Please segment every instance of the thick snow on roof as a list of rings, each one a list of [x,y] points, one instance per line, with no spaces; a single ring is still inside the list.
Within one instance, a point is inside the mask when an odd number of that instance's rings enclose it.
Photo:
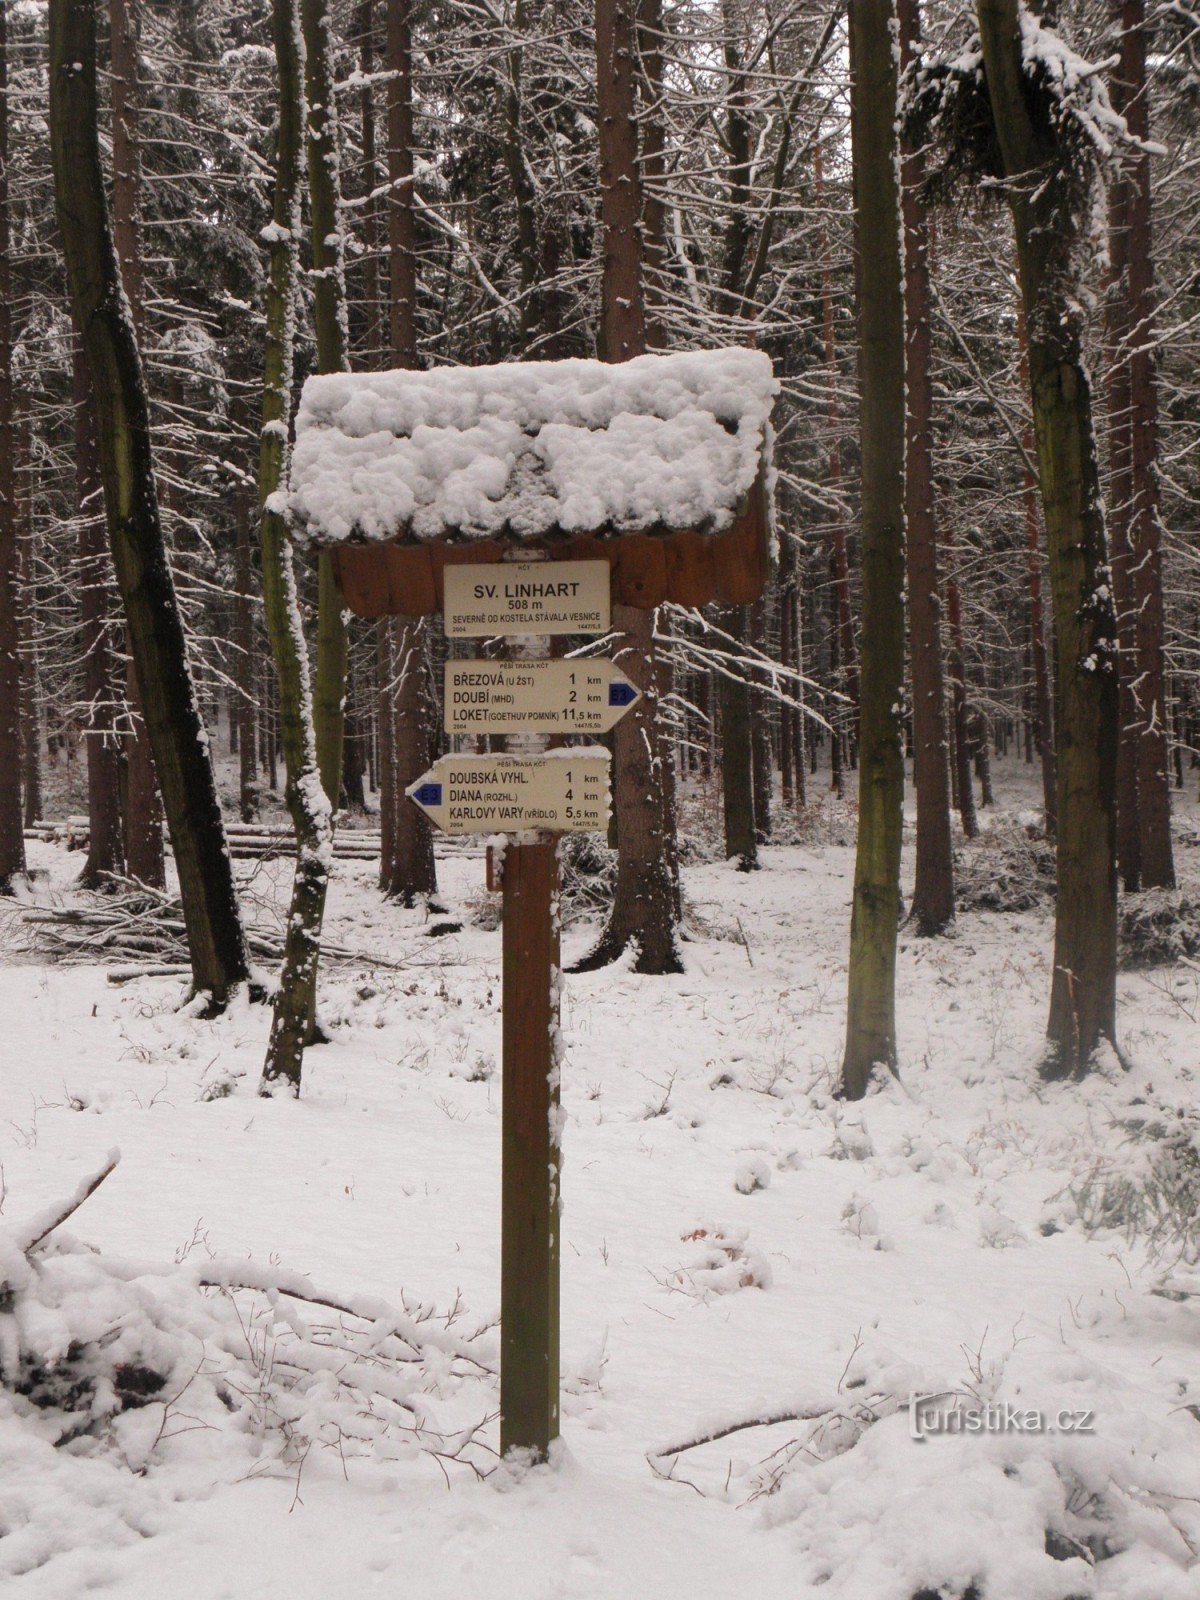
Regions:
[[[532,539],[553,530],[574,533],[694,529],[713,533],[730,525],[768,450],[770,412],[778,386],[766,354],[733,347],[715,351],[644,356],[619,365],[583,360],[310,377],[302,389],[287,506],[299,527],[320,544],[411,534],[420,539],[506,535]]]

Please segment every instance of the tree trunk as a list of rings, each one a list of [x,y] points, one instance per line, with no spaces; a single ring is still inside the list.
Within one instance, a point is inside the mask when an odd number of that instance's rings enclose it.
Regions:
[[[308,179],[312,266],[311,270],[318,373],[329,374],[348,370],[348,335],[345,298],[344,245],[339,208],[341,194],[338,127],[332,66],[330,22],[327,0],[300,0],[300,19],[304,48]],[[321,780],[333,809],[338,807],[341,791],[347,661],[347,640],[342,601],[328,551],[318,555],[318,627],[313,709]]]
[[[771,807],[773,780],[773,752],[771,719],[766,704],[762,704],[750,718],[752,756],[754,828],[758,844],[769,842],[772,828]],[[765,601],[761,599],[750,608],[749,619],[751,641],[756,648],[767,654]]]
[[[893,51],[893,8],[879,0],[860,0],[851,8],[852,126],[859,289],[861,469],[862,489],[862,651],[860,668],[859,775],[859,823],[850,942],[847,1030],[841,1089],[846,1098],[861,1098],[875,1069],[896,1064],[895,981],[904,773],[901,713],[905,667],[904,550],[905,341],[896,111],[897,64]]]
[[[41,691],[36,623],[38,596],[34,573],[34,532],[33,511],[36,483],[36,473],[32,447],[32,425],[27,411],[24,419],[15,490],[18,516],[19,585],[21,597],[21,691],[22,695],[21,722],[24,773],[23,784],[24,820],[27,827],[41,819],[43,807],[41,776]],[[23,481],[26,486],[23,496],[20,488]]]
[[[1030,381],[1054,611],[1057,666],[1058,803],[1056,927],[1046,1069],[1058,1075],[1085,1071],[1101,1039],[1115,1040],[1116,918],[1116,820],[1115,787],[1118,726],[1116,626],[1109,584],[1089,382],[1082,356],[1082,311],[1076,291],[1075,264],[1083,243],[1065,220],[1076,213],[1062,195],[1061,154],[1046,112],[1026,94],[1017,0],[977,0],[987,82],[1012,211],[1029,347]]]
[[[642,192],[639,172],[634,70],[634,15],[632,0],[597,0],[595,12],[599,125],[600,198],[603,264],[601,346],[605,360],[618,363],[644,353],[647,344],[643,278]]]
[[[615,960],[629,944],[637,945],[635,971],[658,974],[683,970],[676,944],[677,901],[666,834],[667,818],[663,754],[658,723],[658,688],[653,613],[615,604],[612,627],[618,636],[614,657],[645,697],[614,729],[613,789],[618,841],[617,881],[610,921],[596,948],[579,965],[578,970],[591,970]],[[634,82],[634,17],[631,0],[596,0],[596,33],[603,272],[601,346],[607,361],[621,361],[643,353],[646,346],[642,236],[642,197],[639,177]]]
[[[1036,481],[1028,466],[1023,466],[1023,488],[1029,597],[1031,652],[1034,679],[1033,696],[1033,718],[1034,738],[1041,766],[1045,831],[1048,838],[1055,834],[1057,807],[1052,701],[1046,645]],[[1028,379],[1024,318],[1020,315],[1022,377]],[[1031,460],[1035,448],[1031,430],[1025,430],[1022,439],[1025,457]]]
[[[429,690],[428,642],[427,625],[423,618],[396,617],[393,662],[392,739],[397,805],[394,823],[392,867],[381,887],[407,907],[436,893],[437,887],[432,828],[424,814],[405,797],[405,789],[422,774],[430,762],[433,712]]]
[[[332,805],[319,762],[309,664],[298,602],[290,538],[284,517],[270,507],[272,497],[285,480],[293,371],[293,318],[302,217],[301,158],[304,99],[297,0],[272,0],[272,30],[278,67],[280,108],[267,292],[267,327],[259,469],[259,494],[264,618],[275,664],[286,777],[285,796],[297,840],[297,854],[280,981],[259,1091],[263,1095],[300,1093],[303,1051],[313,1029],[320,940],[332,852]]]
[[[398,616],[394,619],[392,655],[380,705],[381,726],[387,720],[393,802],[390,861],[381,863],[381,887],[407,907],[437,892],[432,826],[424,813],[406,798],[405,791],[424,771],[431,757],[432,713],[428,681],[428,631],[420,617]],[[413,195],[414,151],[413,78],[410,0],[387,0],[387,106],[391,355],[395,367],[418,368],[416,219]]]
[[[1125,117],[1131,135],[1143,142],[1116,180],[1117,213],[1126,233],[1117,292],[1124,301],[1129,423],[1129,538],[1133,559],[1138,716],[1137,777],[1141,881],[1145,888],[1175,887],[1170,818],[1169,730],[1165,691],[1164,614],[1157,458],[1157,383],[1154,354],[1155,308],[1151,170],[1149,104],[1146,70],[1146,21],[1144,0],[1114,0],[1121,59],[1112,76],[1113,107]]]
[[[735,643],[724,650],[729,662],[728,671],[718,673],[717,684],[721,723],[721,760],[725,850],[726,859],[735,861],[741,871],[750,871],[758,867],[749,688],[736,657],[736,646],[742,642],[745,632],[745,606],[735,606],[722,611],[720,621],[723,629]]]
[[[1112,277],[1107,306],[1110,494],[1109,500],[1110,562],[1118,641],[1118,710],[1119,724],[1116,781],[1118,871],[1126,892],[1133,893],[1141,888],[1141,832],[1139,824],[1138,773],[1141,717],[1138,692],[1137,621],[1131,538],[1132,468],[1131,395],[1127,352],[1130,335],[1128,319],[1128,184],[1118,181],[1111,190],[1109,231]]]
[[[250,507],[248,490],[235,489],[235,557],[234,642],[238,655],[237,684],[231,704],[231,720],[237,731],[237,750],[239,765],[239,811],[242,822],[252,822],[258,817],[259,789],[257,778],[256,722],[254,688],[256,680],[253,617],[251,607],[252,568],[250,542]]]
[[[347,810],[353,814],[363,815],[366,809],[364,782],[366,770],[366,761],[363,735],[352,697],[354,679],[353,674],[348,680],[345,720],[342,792]]]
[[[831,736],[831,783],[840,798],[844,792],[844,756],[856,737],[860,689],[853,621],[845,518],[842,510],[843,486],[839,414],[837,397],[839,376],[837,364],[831,258],[824,228],[820,234],[824,358],[827,378],[829,443],[827,455],[827,473],[831,498],[834,504],[831,567],[836,638],[831,653],[832,684],[846,696],[849,704],[836,709]],[[814,191],[820,206],[823,189],[821,144],[818,139],[813,150]]]
[[[940,607],[933,476],[929,228],[919,189],[926,170],[921,150],[905,150],[902,169],[905,258],[906,412],[905,495],[915,788],[917,813],[915,883],[909,915],[919,934],[938,935],[952,925],[955,911],[947,729],[940,630]],[[902,68],[918,55],[920,20],[918,0],[898,0]]]
[[[188,663],[186,640],[163,537],[151,451],[148,403],[138,347],[122,285],[106,202],[98,132],[95,21],[93,0],[52,0],[49,11],[50,124],[57,216],[76,318],[81,331],[96,407],[100,457],[110,540],[147,724],[169,820],[195,986],[220,1006],[248,976],[247,956],[208,744]]]
[[[109,0],[111,68],[113,171],[113,229],[122,282],[130,304],[136,338],[141,339],[144,293],[139,219],[140,185],[139,110],[137,92],[138,30],[135,0]],[[126,869],[131,876],[158,889],[166,884],[161,802],[132,659],[126,665],[126,690],[131,726],[125,740],[124,804],[123,815]]]
[[[0,894],[9,894],[26,871],[21,786],[22,771],[18,523],[15,472],[16,425],[14,413],[12,311],[9,204],[9,106],[6,16],[0,16]]]
[[[643,230],[644,278],[647,307],[647,344],[649,349],[664,349],[668,346],[665,326],[667,294],[670,286],[667,279],[666,208],[666,132],[663,111],[664,69],[663,33],[664,24],[662,0],[639,0],[638,29],[638,52],[641,68],[640,87],[643,105],[639,121],[641,136],[641,174],[643,190]]]
[[[976,838],[980,832],[975,803],[971,758],[970,720],[965,677],[965,653],[961,609],[961,594],[952,555],[952,543],[948,533],[946,544],[949,566],[946,588],[949,641],[948,669],[951,684],[953,728],[953,796],[958,808],[965,838]]]
[[[76,467],[76,507],[80,530],[78,564],[85,699],[85,741],[89,829],[88,852],[79,883],[93,889],[125,871],[125,850],[121,816],[122,766],[123,756],[115,725],[115,659],[110,636],[110,563],[104,531],[103,507],[93,402],[81,345],[73,339],[74,435]]]

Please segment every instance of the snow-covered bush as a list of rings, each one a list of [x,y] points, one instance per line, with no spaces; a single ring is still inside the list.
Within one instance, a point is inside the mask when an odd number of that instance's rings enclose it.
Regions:
[[[23,1227],[0,1228],[0,1457],[9,1469],[0,1485],[0,1578],[30,1571],[75,1544],[118,1543],[154,1532],[153,1494],[133,1480],[199,1465],[210,1472],[214,1458],[223,1457],[231,1476],[268,1473],[297,1476],[312,1450],[335,1451],[339,1472],[354,1458],[390,1462],[427,1460],[435,1472],[451,1461],[482,1475],[495,1457],[477,1436],[495,1407],[493,1340],[488,1329],[458,1329],[462,1308],[443,1314],[407,1299],[398,1307],[321,1292],[299,1274],[246,1261],[139,1262],[110,1257],[63,1233],[60,1226],[115,1165],[115,1156],[70,1199]],[[107,1523],[100,1532],[79,1516],[83,1505],[103,1509]]]
[[[748,1230],[742,1227],[701,1223],[682,1236],[684,1241],[699,1246],[695,1255],[667,1276],[666,1285],[702,1300],[750,1287],[765,1289],[770,1287],[772,1276],[770,1264],[761,1254],[747,1248]]]
[[[746,1415],[707,1419],[693,1434],[650,1453],[650,1465],[659,1475],[754,1511],[794,1542],[796,1592],[818,1591],[832,1600],[1186,1600],[1194,1594],[1194,1558],[1200,1523],[1194,1492],[1194,1421],[1170,1402],[1157,1415],[1146,1414],[1143,1391],[1120,1369],[1100,1369],[1095,1363],[1028,1339],[993,1362],[971,1353],[955,1376],[856,1348],[835,1392],[808,1391]],[[976,1416],[979,1428],[929,1427],[931,1409],[943,1418]]]
[[[1117,1154],[1096,1165],[1070,1190],[1080,1219],[1088,1230],[1112,1229],[1144,1244],[1152,1258],[1168,1266],[1200,1263],[1200,1114],[1192,1110],[1172,1111],[1149,1109],[1119,1122],[1126,1141]]]
[[[1027,912],[1047,903],[1054,896],[1056,880],[1054,847],[1045,837],[1015,822],[998,823],[974,841],[955,851],[955,887],[958,909],[966,911]]]
[[[1193,959],[1200,955],[1200,896],[1186,889],[1154,889],[1127,896],[1121,903],[1119,917],[1119,954],[1121,964],[1127,968],[1147,967],[1174,964],[1182,958]]]
[[[563,836],[560,847],[560,915],[564,928],[582,918],[594,915],[606,915],[611,905],[616,882],[616,855],[598,836],[582,833],[569,833]],[[498,893],[485,893],[467,902],[467,918],[471,925],[485,931],[493,931],[500,926],[502,915],[502,899]]]

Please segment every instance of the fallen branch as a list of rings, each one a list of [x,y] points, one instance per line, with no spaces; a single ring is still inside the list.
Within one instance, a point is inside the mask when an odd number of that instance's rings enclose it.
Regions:
[[[712,1426],[709,1430],[677,1443],[646,1453],[651,1462],[680,1454],[727,1437],[738,1432],[790,1422],[812,1422],[831,1417],[850,1409],[875,1415],[879,1407],[891,1398],[879,1392],[856,1402],[849,1409],[844,1397],[811,1399]]]
[[[79,1209],[116,1167],[121,1158],[119,1148],[110,1150],[103,1166],[81,1181],[72,1195],[65,1201],[52,1204],[21,1227],[11,1230],[11,1241],[21,1253],[26,1255],[42,1242],[57,1228]]]

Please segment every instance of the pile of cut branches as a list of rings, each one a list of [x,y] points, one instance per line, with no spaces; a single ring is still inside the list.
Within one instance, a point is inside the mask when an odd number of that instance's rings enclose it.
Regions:
[[[314,1446],[336,1450],[340,1466],[354,1456],[396,1461],[428,1457],[443,1473],[452,1463],[482,1477],[495,1465],[495,1452],[480,1436],[495,1412],[495,1343],[492,1324],[470,1326],[458,1301],[446,1312],[402,1296],[400,1305],[321,1290],[300,1273],[247,1260],[211,1259],[163,1264],[124,1260],[93,1250],[59,1230],[114,1170],[120,1155],[116,1151],[67,1198],[22,1226],[0,1229],[0,1425],[59,1445],[87,1438],[90,1453],[142,1474],[172,1458],[182,1434],[219,1432],[232,1454],[249,1452],[255,1472],[295,1473]]]
[[[1057,888],[1054,845],[1041,833],[1015,822],[998,822],[977,838],[955,852],[954,870],[957,907],[960,911],[1028,912],[1051,901]]]
[[[112,879],[111,886],[101,891],[78,891],[62,903],[16,903],[7,909],[7,915],[20,924],[25,948],[46,961],[69,964],[120,965],[128,969],[117,977],[188,971],[188,951],[182,907],[178,896],[129,879]],[[283,936],[273,904],[243,887],[240,897],[243,906],[256,912],[256,920],[246,925],[246,939],[251,957],[273,968],[282,958]],[[322,961],[356,968],[377,967],[398,969],[428,963],[387,957],[327,942],[322,944]]]

